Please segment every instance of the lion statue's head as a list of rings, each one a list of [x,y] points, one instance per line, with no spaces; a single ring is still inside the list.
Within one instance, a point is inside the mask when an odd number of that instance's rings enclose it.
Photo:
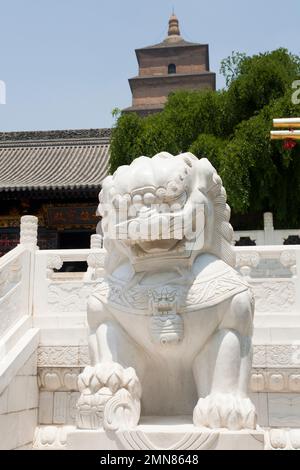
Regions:
[[[147,269],[147,262],[151,256],[151,266],[156,265],[161,266],[170,263],[191,263],[199,253],[211,253],[233,266],[235,262],[232,245],[233,231],[229,223],[230,209],[226,202],[226,193],[221,179],[212,165],[205,157],[199,160],[191,153],[185,153],[175,156],[163,151],[152,158],[144,157],[137,158],[129,165],[119,167],[113,175],[105,178],[99,197],[98,213],[102,216],[102,229],[107,256],[106,269],[109,273],[125,259],[129,260],[136,271]]]

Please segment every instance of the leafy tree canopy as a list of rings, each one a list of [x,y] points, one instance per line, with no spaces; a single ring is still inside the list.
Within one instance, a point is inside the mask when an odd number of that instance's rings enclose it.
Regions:
[[[170,94],[164,110],[160,113],[143,118],[133,113],[119,115],[113,132],[111,144],[110,171],[113,172],[120,165],[128,164],[135,158],[142,155],[152,156],[161,151],[167,151],[173,154],[190,151],[200,158],[204,156],[209,159],[221,175],[229,196],[229,203],[236,214],[270,211],[275,213],[277,227],[300,226],[300,148],[299,143],[293,150],[285,150],[281,142],[270,141],[270,132],[273,118],[300,116],[300,105],[292,104],[292,82],[300,77],[300,58],[291,54],[285,49],[278,50],[249,57],[240,53],[234,53],[222,62],[221,69],[226,81],[226,88],[220,91],[180,91]]]

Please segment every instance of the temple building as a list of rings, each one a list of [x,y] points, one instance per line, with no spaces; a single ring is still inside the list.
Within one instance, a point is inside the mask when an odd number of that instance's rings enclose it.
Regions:
[[[216,86],[216,75],[209,70],[209,46],[206,44],[201,44],[188,42],[181,37],[178,18],[174,14],[170,17],[169,24],[168,35],[164,41],[158,44],[135,50],[139,68],[138,76],[129,79],[129,82],[132,94],[132,106],[124,110],[124,112],[135,112],[142,116],[161,111],[165,104],[170,93],[179,90],[199,90],[206,89],[215,90]]]
[[[16,246],[19,240],[19,231],[20,217],[27,214],[36,215],[39,219],[39,226],[38,242],[41,249],[86,248],[90,246],[90,235],[94,233],[98,220],[96,212],[98,194],[101,188],[101,182],[107,173],[109,151],[110,129],[93,129],[89,130],[73,130],[38,132],[16,132],[0,133],[0,256]]]

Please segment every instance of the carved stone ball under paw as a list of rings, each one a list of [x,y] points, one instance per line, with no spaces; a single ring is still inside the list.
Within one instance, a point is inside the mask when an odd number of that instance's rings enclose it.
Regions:
[[[77,426],[83,429],[96,429],[103,426],[110,430],[114,428],[114,418],[112,410],[121,408],[125,409],[134,410],[133,417],[133,421],[136,414],[136,409],[139,408],[139,402],[141,395],[141,388],[140,383],[133,368],[128,368],[124,369],[120,364],[111,362],[96,364],[96,367],[87,366],[78,378],[78,385],[81,395],[77,403],[78,414],[77,415]],[[108,420],[105,419],[107,414]],[[138,402],[137,407],[135,402]]]

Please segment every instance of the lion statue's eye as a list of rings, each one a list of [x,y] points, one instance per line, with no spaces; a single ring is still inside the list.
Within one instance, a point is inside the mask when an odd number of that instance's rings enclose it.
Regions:
[[[156,192],[156,195],[159,200],[163,200],[165,198],[166,194],[166,189],[161,187],[162,188],[158,188]]]
[[[181,209],[184,205],[187,199],[187,194],[185,191],[180,194],[172,197],[172,196],[166,198],[166,202],[170,205],[171,208],[174,205],[180,206]]]

